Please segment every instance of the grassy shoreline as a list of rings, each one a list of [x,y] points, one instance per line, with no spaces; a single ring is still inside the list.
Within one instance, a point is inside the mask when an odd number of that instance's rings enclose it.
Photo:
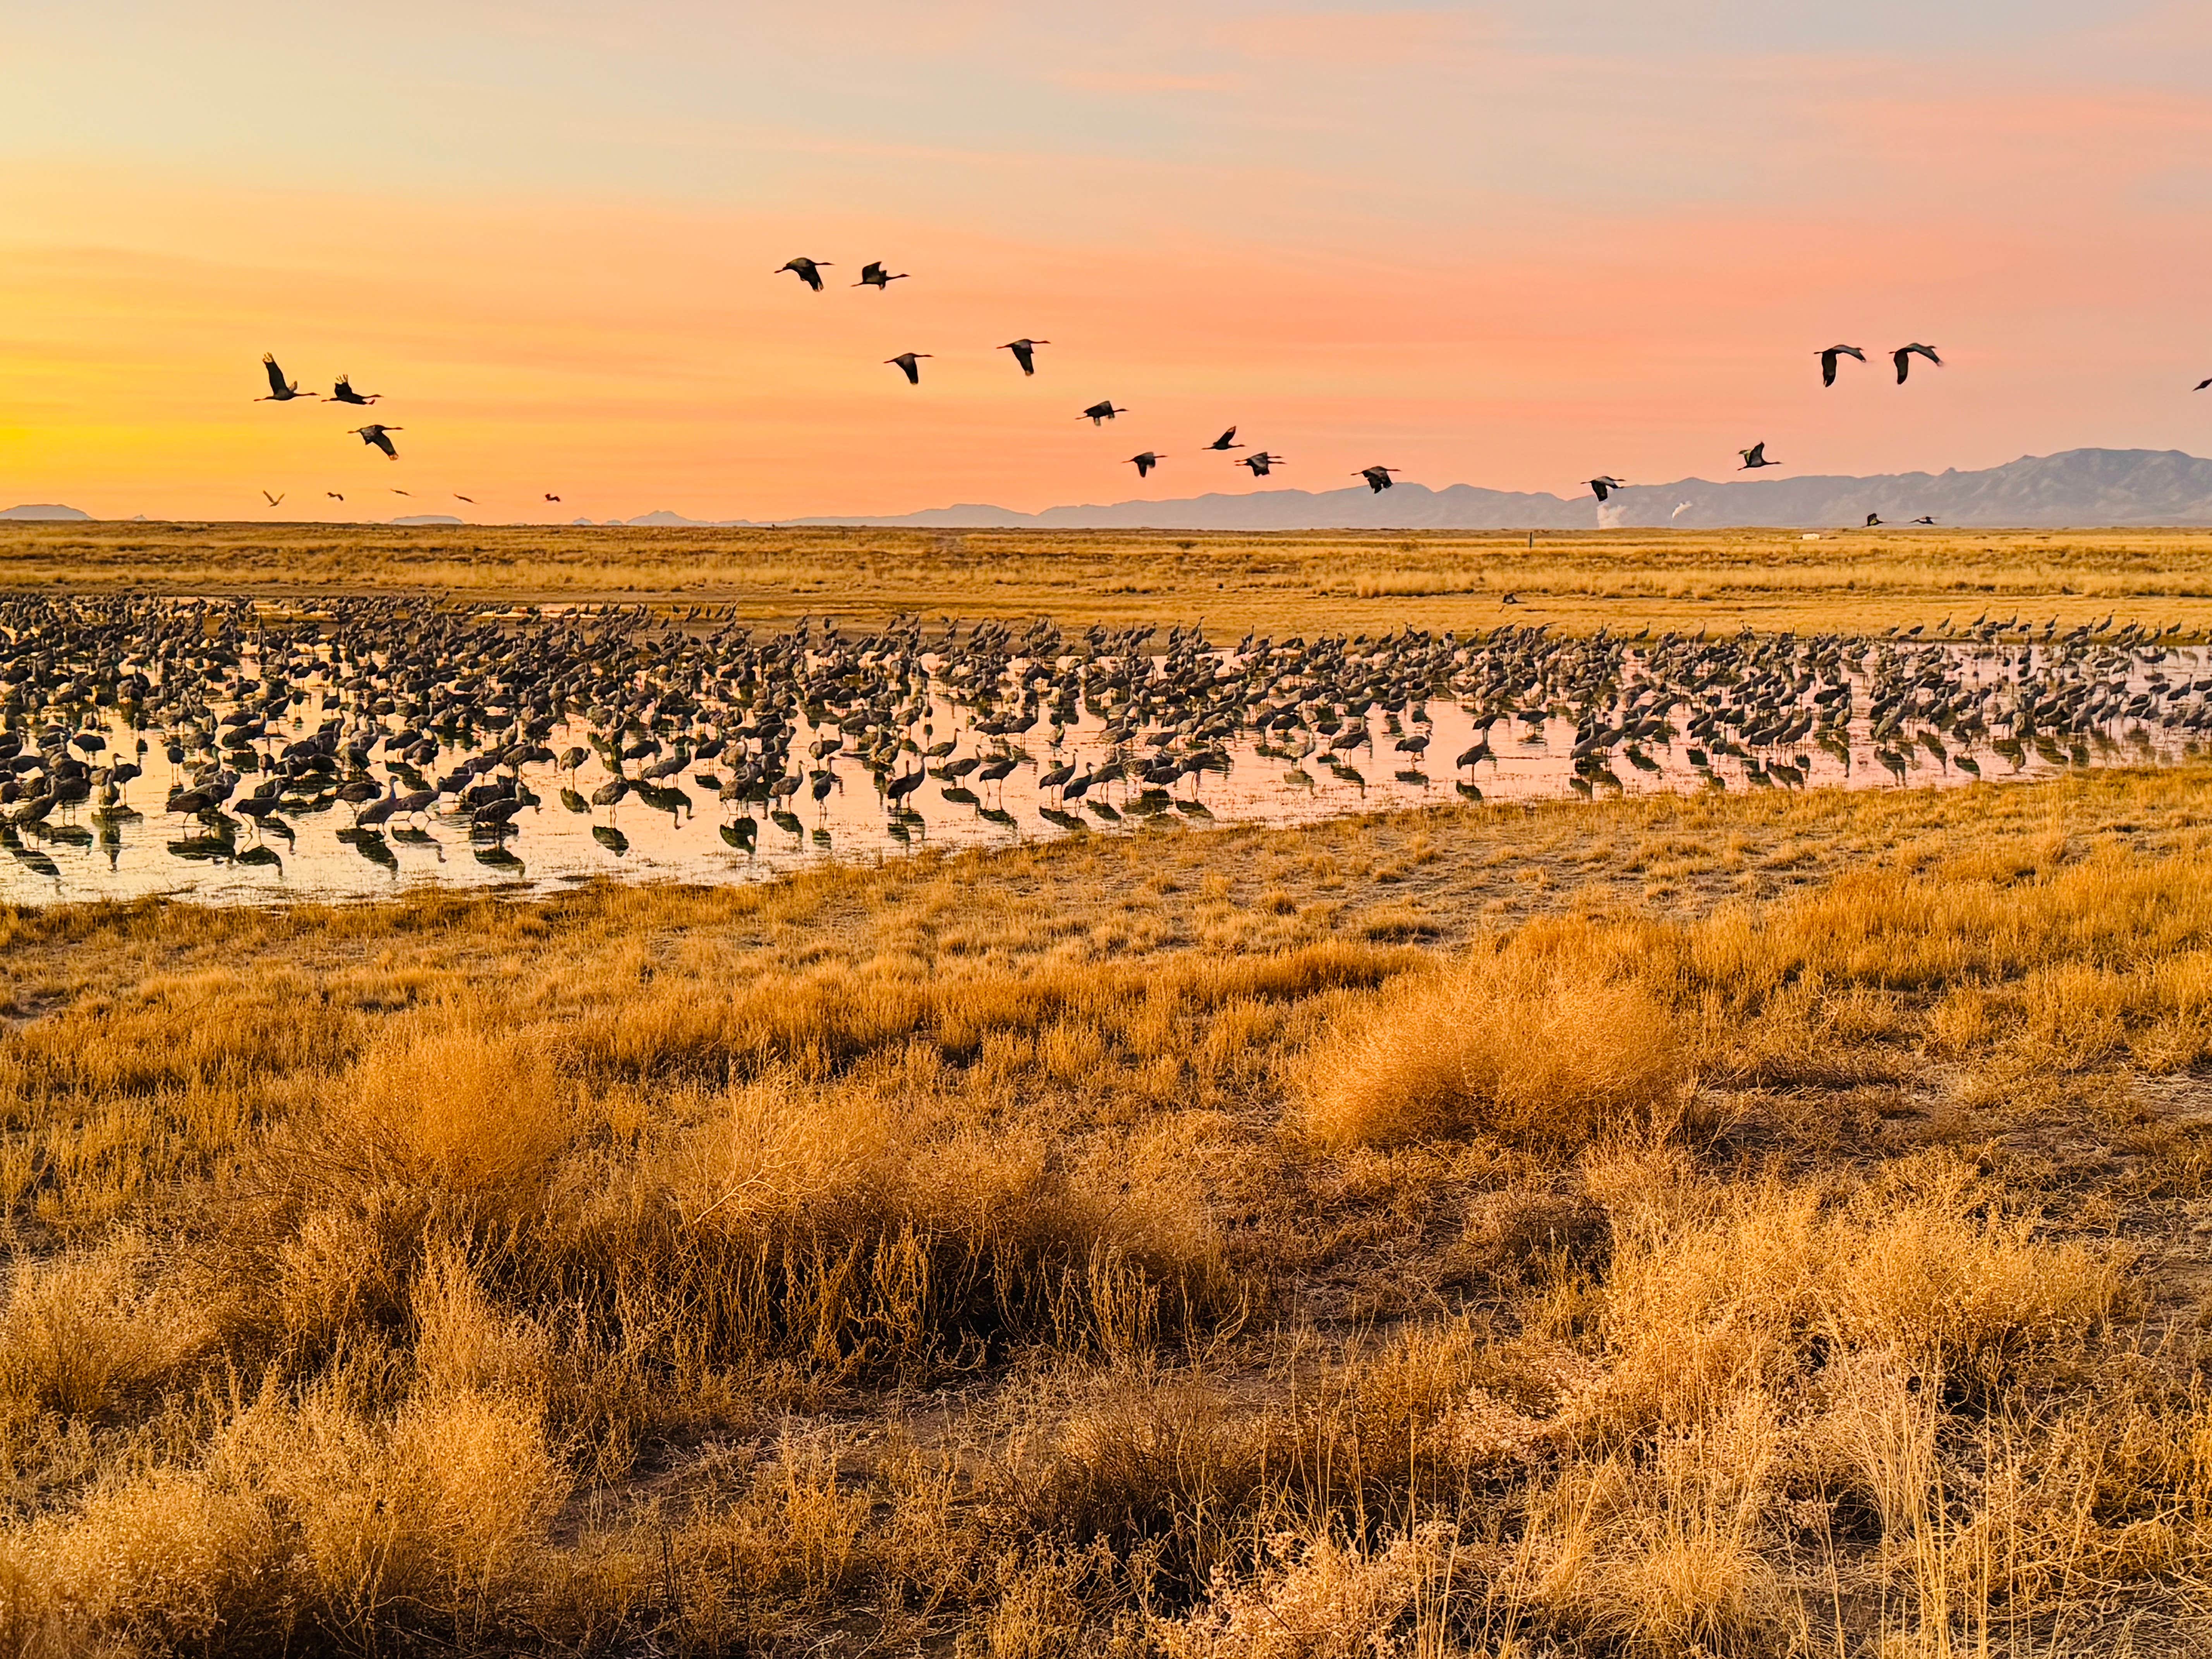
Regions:
[[[919,859],[741,889],[598,888],[534,902],[432,894],[382,905],[230,912],[151,902],[0,916],[0,1176],[15,1265],[0,1329],[5,1626],[21,1651],[337,1651],[422,1644],[532,1651],[865,1650],[1263,1656],[1441,1653],[2197,1651],[2212,1555],[2212,1037],[2211,769],[2196,766],[1973,788],[1440,809],[1292,830],[1239,827]]]

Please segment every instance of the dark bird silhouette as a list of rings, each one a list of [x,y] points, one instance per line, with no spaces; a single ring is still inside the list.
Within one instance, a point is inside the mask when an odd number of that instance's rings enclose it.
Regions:
[[[1206,447],[1208,450],[1224,452],[1245,447],[1235,441],[1237,428],[1232,426]]]
[[[820,272],[830,264],[801,257],[788,260],[775,274],[789,271],[796,275],[805,285],[817,293],[823,291],[823,285]]]
[[[1163,457],[1153,452],[1146,451],[1129,458],[1128,463],[1137,467],[1140,479],[1148,476],[1151,470],[1157,466]]]
[[[411,492],[392,486],[390,492],[404,496],[410,496]]]
[[[373,423],[353,430],[367,444],[381,451],[387,459],[397,459],[397,451],[387,434],[391,432],[403,429],[378,423]]]
[[[455,492],[453,499],[467,504],[475,505],[474,499]]]
[[[303,398],[315,401],[312,394],[301,393],[296,381],[287,381],[272,354],[264,353],[263,360],[265,373],[271,390],[269,394],[254,401],[289,401]]]
[[[1232,464],[1247,466],[1256,478],[1268,476],[1273,467],[1284,464],[1284,459],[1262,450],[1246,456],[1233,458]]]
[[[1394,487],[1395,482],[1391,475],[1397,471],[1402,470],[1377,465],[1364,468],[1354,475],[1364,478],[1374,494]]]
[[[889,273],[882,262],[870,262],[863,267],[860,281],[854,286],[869,286],[880,290],[886,289],[890,281],[907,279],[909,273]]]
[[[1780,464],[1765,456],[1765,447],[1762,441],[1738,453],[1742,459],[1742,465],[1736,470],[1753,470]]]
[[[884,362],[900,368],[911,385],[919,383],[919,359],[933,355],[907,351]]]
[[[1115,407],[1109,399],[1102,401],[1085,409],[1079,418],[1089,418],[1095,426],[1115,417],[1119,413],[1127,412],[1126,408]]]
[[[332,400],[349,404],[361,405],[372,404],[379,400],[382,394],[361,394],[351,386],[349,374],[341,374],[335,382]]]
[[[1935,519],[1931,515],[1917,518],[1911,521],[1917,525],[1933,526],[1936,524]]]
[[[280,505],[286,497],[282,494],[272,495],[264,489],[261,492],[270,508]]]
[[[1942,367],[1942,362],[1934,348],[1922,343],[1916,343],[1897,349],[1892,355],[1897,374],[1898,383],[1901,385],[1906,382],[1911,358],[1915,354],[1923,356],[1935,367]]]
[[[1876,513],[1870,513],[1866,515],[1865,526],[1869,528],[1880,526],[1883,522]]]
[[[1608,476],[1591,479],[1588,482],[1598,501],[1601,503],[1607,501],[1613,490],[1626,487],[1625,481]]]
[[[344,499],[343,493],[325,491],[326,498],[343,502]]]
[[[559,503],[562,499],[560,495],[555,494],[548,493],[544,495],[544,499],[549,502]]]
[[[1823,386],[1832,386],[1835,381],[1838,371],[1838,362],[1840,356],[1848,356],[1863,362],[1866,362],[1863,349],[1855,346],[1838,344],[1818,352],[1821,368]]]
[[[2197,383],[2194,389],[2195,391],[2201,392],[2212,387],[2212,378],[2209,378]]]
[[[1050,343],[1049,340],[1032,339],[1025,337],[1005,343],[1000,348],[1012,352],[1025,376],[1034,375],[1034,356],[1036,347]]]

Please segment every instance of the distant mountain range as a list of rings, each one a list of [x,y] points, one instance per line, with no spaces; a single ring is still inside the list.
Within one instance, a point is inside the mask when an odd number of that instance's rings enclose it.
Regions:
[[[1211,494],[1182,500],[1059,507],[1029,515],[989,506],[956,506],[893,517],[819,519],[793,522],[958,528],[1270,530],[1369,528],[1485,530],[1759,526],[1830,528],[1863,525],[1870,512],[1894,525],[1931,515],[1941,526],[1995,527],[2212,525],[2212,461],[2174,451],[2078,449],[1976,471],[1703,480],[1624,487],[1602,506],[1592,497],[1497,491],[1461,483],[1436,490],[1412,482],[1377,494],[1362,485],[1318,493],[1293,489]]]
[[[91,515],[74,507],[56,504],[23,504],[0,511],[0,520],[20,521],[88,521]]]
[[[1702,480],[1623,487],[1602,505],[1590,496],[1496,491],[1462,483],[1436,490],[1410,481],[1378,494],[1362,484],[1318,493],[1291,489],[1209,494],[1180,500],[1057,507],[1029,514],[988,505],[960,505],[894,516],[824,516],[775,521],[786,525],[1063,530],[1147,528],[1207,531],[1367,529],[1504,530],[1760,526],[1820,529],[1861,526],[1870,513],[1895,526],[1926,515],[1943,527],[2212,526],[2212,461],[2179,452],[2082,448],[1975,471]],[[606,525],[660,526],[757,526],[754,520],[692,520],[664,509]],[[0,520],[82,520],[89,516],[70,507],[31,504],[0,510]],[[463,521],[442,514],[394,520],[399,525],[453,526]]]

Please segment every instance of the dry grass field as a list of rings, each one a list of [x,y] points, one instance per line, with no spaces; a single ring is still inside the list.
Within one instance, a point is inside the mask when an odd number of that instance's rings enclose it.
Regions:
[[[2192,640],[2212,636],[2212,532],[2175,530],[2083,532],[1846,531],[1807,541],[1796,532],[1535,533],[1354,532],[1207,533],[343,526],[107,523],[0,526],[0,590],[46,587],[264,594],[385,591],[473,603],[615,601],[713,605],[770,624],[826,611],[862,624],[909,611],[929,618],[1052,615],[1062,621],[1208,624],[1215,632],[1384,629],[1410,621],[1437,630],[1542,622],[1572,629],[1874,629],[2018,614],[2074,625],[2112,613],[2156,626],[2179,623]]]
[[[2189,769],[1954,790],[1452,809],[1306,830],[1166,830],[707,890],[592,888],[543,904],[443,896],[336,910],[223,911],[161,904],[0,915],[0,1189],[15,1259],[0,1330],[0,1640],[21,1655],[467,1651],[1231,1656],[2185,1654],[2212,1639],[2212,770]]]
[[[2212,1639],[2212,766],[1966,787],[1467,806],[1290,829],[1161,829],[708,890],[596,886],[532,902],[444,894],[342,908],[213,909],[174,903],[0,912],[0,1655],[918,1654],[978,1659],[1648,1659],[2198,1654]],[[2212,626],[2212,539],[2200,535],[1767,538],[1009,538],[902,533],[373,532],[109,526],[7,530],[0,584],[716,605],[770,622],[798,612],[1016,614],[1268,628],[1895,625],[1996,612]]]

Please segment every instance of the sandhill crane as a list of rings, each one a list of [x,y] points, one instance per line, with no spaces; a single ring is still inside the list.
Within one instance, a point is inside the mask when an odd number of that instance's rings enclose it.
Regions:
[[[1892,354],[1899,384],[1905,384],[1907,379],[1911,357],[1915,355],[1923,356],[1935,367],[1942,367],[1942,362],[1935,348],[1915,342],[1898,349]]]
[[[547,493],[543,495],[546,502],[557,503],[561,502],[562,497],[556,494]]]
[[[908,279],[909,273],[889,273],[882,262],[871,262],[864,265],[860,281],[853,286],[870,286],[880,291],[885,289],[890,281]]]
[[[1237,428],[1233,425],[1206,447],[1207,450],[1224,452],[1246,447],[1235,442]]]
[[[1375,465],[1364,468],[1354,475],[1364,478],[1372,492],[1378,494],[1395,486],[1395,481],[1391,475],[1401,469]]]
[[[264,353],[262,362],[270,388],[270,393],[254,401],[289,401],[301,398],[316,401],[313,394],[304,394],[300,392],[296,381],[287,381],[272,354]]]
[[[272,508],[280,505],[286,497],[282,494],[272,494],[264,489],[261,490],[268,505]]]
[[[1737,470],[1753,470],[1781,464],[1766,457],[1764,453],[1765,442],[1761,441],[1739,453],[1743,463]]]
[[[930,355],[926,351],[901,351],[897,356],[884,358],[884,362],[894,364],[905,377],[908,386],[920,386],[921,382],[921,360]]]
[[[1036,348],[1050,343],[1048,340],[1024,338],[1004,343],[1000,349],[1010,350],[1026,377],[1034,374],[1034,358]]]
[[[1137,468],[1140,479],[1146,477],[1153,468],[1157,466],[1163,457],[1155,452],[1146,451],[1127,459],[1129,463]]]
[[[453,499],[463,503],[475,505],[474,499],[456,492],[453,495]]]
[[[343,502],[345,498],[341,492],[325,491],[326,498]]]
[[[1883,523],[1877,513],[1869,512],[1866,516],[1864,527],[1869,528],[1881,526]]]
[[[823,292],[823,285],[820,272],[830,266],[830,262],[823,262],[802,257],[790,259],[774,274],[791,271],[813,291],[818,293]]]
[[[1607,500],[1612,490],[1626,487],[1625,481],[1608,476],[1591,479],[1588,482],[1597,501],[1602,504]]]
[[[1848,356],[1864,363],[1865,358],[1863,349],[1856,346],[1838,344],[1823,349],[1817,354],[1820,362],[1823,386],[1832,386],[1837,376],[1839,356]]]
[[[2197,383],[2194,389],[2195,391],[2201,392],[2212,387],[2212,378],[2209,378]]]
[[[1079,418],[1089,418],[1095,426],[1115,418],[1119,413],[1127,412],[1126,408],[1115,406],[1109,399],[1102,401],[1085,409]]]
[[[1249,469],[1255,478],[1267,477],[1273,467],[1285,464],[1283,458],[1262,450],[1246,456],[1233,458],[1232,464],[1244,466]]]
[[[387,459],[397,459],[397,452],[387,434],[402,429],[396,427],[388,427],[380,423],[373,423],[352,430],[368,445],[380,450]],[[405,491],[394,491],[402,494]]]
[[[349,374],[341,374],[337,377],[331,400],[350,404],[362,405],[373,404],[380,399],[381,394],[361,394],[351,386]]]

